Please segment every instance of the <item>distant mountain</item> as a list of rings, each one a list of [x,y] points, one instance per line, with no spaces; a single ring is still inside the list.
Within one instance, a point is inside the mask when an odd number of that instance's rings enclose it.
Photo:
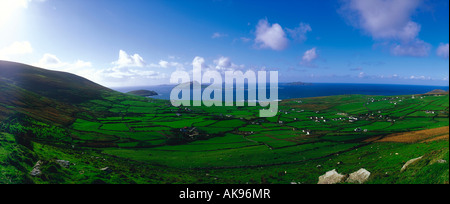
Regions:
[[[81,103],[91,99],[100,98],[102,93],[112,91],[109,89],[81,77],[69,73],[47,70],[23,64],[3,61],[0,61],[0,80],[6,83],[10,83],[18,87],[23,89],[51,99],[53,99],[71,104]]]
[[[139,96],[148,97],[152,96],[156,96],[159,94],[154,91],[144,90],[137,90],[135,91],[128,92],[128,94],[136,95]]]
[[[47,70],[23,64],[3,61],[0,61],[0,121],[14,114],[22,114],[43,121],[48,121],[64,125],[69,124],[74,121],[75,115],[81,111],[76,105],[90,100],[102,98],[104,94],[116,92],[78,76],[67,73]]]

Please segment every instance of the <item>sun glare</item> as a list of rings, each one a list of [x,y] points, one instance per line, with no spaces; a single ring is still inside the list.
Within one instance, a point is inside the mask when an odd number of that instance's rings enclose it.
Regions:
[[[28,2],[32,0],[0,0],[0,27],[1,27],[8,22],[14,13],[19,9],[28,7]]]

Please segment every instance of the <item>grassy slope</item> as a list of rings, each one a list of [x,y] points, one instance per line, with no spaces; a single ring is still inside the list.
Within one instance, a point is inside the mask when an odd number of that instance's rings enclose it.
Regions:
[[[97,99],[102,99],[105,94],[117,94],[108,89],[81,77],[68,73],[52,71],[12,62],[0,61],[0,119],[3,120],[14,114],[19,113],[36,119],[63,125],[67,125],[73,123],[74,117],[80,110],[76,105],[84,102]]]
[[[344,141],[344,143],[331,141],[311,144],[303,144],[295,147],[283,148],[286,141],[279,141],[280,148],[270,151],[265,145],[257,144],[245,139],[241,135],[229,134],[225,136],[183,145],[148,148],[135,148],[142,142],[131,142],[122,148],[115,148],[99,149],[105,153],[138,161],[148,165],[156,164],[165,165],[164,169],[177,169],[182,172],[189,172],[192,167],[195,175],[188,173],[192,179],[178,180],[183,183],[210,183],[214,182],[225,183],[289,183],[293,181],[303,183],[316,183],[319,176],[330,170],[335,169],[344,174],[349,174],[362,168],[368,169],[373,175],[369,183],[448,183],[448,165],[433,163],[420,163],[404,172],[399,172],[402,165],[410,159],[425,155],[431,160],[443,159],[448,161],[448,140],[415,144],[387,143],[376,143],[364,145],[357,149],[351,149],[367,138],[372,138],[376,136],[408,131],[412,129],[424,129],[448,125],[448,120],[439,122],[439,117],[444,120],[446,116],[439,115],[428,115],[424,118],[406,119],[418,122],[412,126],[399,123],[389,126],[392,130],[386,130],[385,122],[372,123],[365,126],[375,133],[353,133],[354,128],[366,123],[362,120],[361,124],[338,123],[320,128],[329,130],[318,137],[328,140]],[[144,110],[150,110],[158,114],[147,116],[133,112],[134,117],[127,117],[127,111],[122,112],[123,117],[112,117],[102,118],[92,130],[99,133],[119,135],[125,132],[108,132],[99,127],[103,123],[111,124],[118,123],[122,127],[124,123],[133,126],[150,125],[155,120],[157,125],[162,121],[169,123],[173,127],[182,127],[192,115],[198,115],[193,120],[198,120],[203,117],[205,121],[217,121],[217,119],[209,119],[202,115],[201,109],[196,113],[186,113],[182,119],[174,118],[175,113],[164,113],[168,109],[163,107],[165,102],[156,100],[152,103],[139,103],[145,99],[135,98],[110,98],[102,102],[103,106],[111,107],[112,104],[132,104],[136,106],[142,106]],[[230,125],[237,127],[245,126],[254,131],[261,131],[261,134],[248,137],[254,140],[262,141],[276,147],[272,137],[292,139],[290,124],[281,127],[275,123],[264,123],[264,128],[258,125],[247,125],[236,119],[230,119]],[[338,96],[319,99],[304,99],[305,103],[309,100],[319,104],[325,104],[329,101],[342,108],[341,103],[361,101],[360,96]],[[448,96],[425,98],[424,109],[418,108],[415,112],[423,112],[431,101],[439,104],[443,101],[448,100]],[[200,122],[194,124],[200,125],[204,124],[209,128],[222,125],[220,121],[212,123]],[[333,106],[328,107],[333,114],[325,113],[327,109],[322,109],[322,115],[329,117],[333,116],[337,111],[333,111]],[[395,106],[388,108],[384,107],[379,109],[385,112],[399,112]],[[88,121],[76,124],[85,126],[80,129],[86,130],[93,123]],[[165,180],[172,180],[173,175],[158,174]],[[249,167],[216,169],[228,165]],[[148,131],[154,131],[165,127],[151,127]],[[291,108],[290,104],[282,104],[284,109]],[[240,110],[231,110],[229,114],[237,114]],[[354,111],[353,106],[347,109],[338,111]],[[124,139],[116,142],[122,143],[128,140],[124,134]],[[146,132],[142,138],[149,138],[150,134]],[[357,143],[349,142],[356,138],[360,138]],[[336,134],[336,130],[343,131],[340,136]],[[290,116],[282,115],[281,120]],[[335,102],[338,97],[343,101]],[[422,125],[419,121],[428,121]],[[332,154],[343,150],[341,154]],[[316,113],[306,113],[306,115],[313,115]],[[182,122],[179,126],[176,121]],[[310,127],[318,125],[313,123]],[[444,101],[443,106],[448,106]],[[141,140],[136,136],[137,141]],[[307,108],[301,106],[297,108]],[[306,107],[312,106],[305,104]]]
[[[31,151],[23,146],[17,144],[15,139],[12,135],[5,133],[0,132],[0,184],[6,184],[29,183],[33,183],[32,179],[28,176],[28,172],[32,167],[36,161],[35,154]]]
[[[276,117],[265,120],[257,118],[258,107],[237,108],[233,107],[183,109],[171,107],[167,101],[153,100],[116,93],[79,77],[61,72],[53,72],[14,63],[0,62],[0,128],[4,122],[13,125],[15,131],[23,133],[14,136],[0,132],[0,183],[223,183],[289,183],[293,181],[303,183],[317,183],[317,178],[329,170],[336,169],[341,173],[349,174],[363,167],[374,173],[369,183],[448,183],[448,165],[434,162],[440,159],[448,160],[448,140],[412,144],[390,143],[366,143],[366,139],[383,137],[395,133],[448,126],[448,96],[437,97],[431,96],[413,100],[406,96],[394,98],[363,96],[340,96],[303,99],[303,104],[291,99],[281,103],[282,112]],[[166,145],[169,138],[176,136],[179,128],[194,126],[210,136],[206,139],[173,146]],[[29,173],[38,160],[44,161],[44,177],[30,177]],[[423,159],[404,172],[399,170],[407,160],[424,155]],[[367,118],[352,123],[333,119],[342,117],[338,113]],[[63,169],[53,162],[58,159],[67,160],[74,164],[68,169]],[[368,133],[354,133],[354,128],[370,129]],[[325,117],[328,122],[314,121],[309,117]],[[302,128],[314,131],[310,137],[302,132]],[[109,173],[99,170],[107,166],[114,171]],[[429,114],[425,110],[432,110],[437,113]],[[388,117],[397,121],[388,123]],[[182,113],[182,117],[177,117],[175,113]]]
[[[26,115],[41,121],[47,121],[51,122],[65,125],[70,124],[74,121],[73,114],[79,109],[72,105],[65,103],[60,102],[44,97],[32,92],[23,89],[14,85],[4,82],[0,80],[0,90],[1,88],[0,97],[0,120],[4,120],[13,115],[18,113],[19,114]]]
[[[202,179],[208,183],[218,182],[213,179],[203,179],[199,172],[173,169],[143,164],[142,163],[101,154],[91,150],[72,150],[69,148],[62,148],[36,143],[33,144],[32,150],[16,143],[15,139],[12,135],[5,133],[0,133],[0,184],[21,184],[25,183],[48,184],[94,184],[111,183],[142,184],[151,183],[155,184],[182,183],[195,183]],[[43,161],[41,176],[33,177],[29,174],[33,168],[37,161]],[[55,162],[57,160],[66,160],[71,162],[70,168],[63,168]],[[107,167],[114,170],[110,173],[101,170]]]
[[[78,76],[63,72],[51,71],[22,64],[2,61],[0,61],[0,80],[9,83],[13,84],[18,87],[41,96],[42,96],[62,102],[71,104],[75,104],[94,99],[102,99],[102,92],[111,90]]]
[[[448,164],[440,164],[435,161],[443,159],[449,162],[448,141],[442,141],[418,144],[378,143],[370,145],[352,152],[331,156],[327,158],[287,165],[271,166],[260,168],[201,170],[178,169],[160,166],[155,166],[143,163],[102,154],[89,150],[74,150],[35,143],[33,152],[14,143],[14,137],[1,133],[0,138],[0,173],[0,183],[76,183],[80,184],[101,183],[162,183],[255,183],[287,183],[293,182],[317,184],[317,178],[328,170],[335,169],[342,174],[349,174],[362,168],[366,168],[373,173],[368,183],[399,184],[413,183],[429,184],[448,184],[449,173]],[[46,161],[46,165],[43,169],[45,176],[31,178],[28,174],[37,160]],[[424,156],[422,160],[412,165],[404,172],[399,172],[402,166],[408,159]],[[57,158],[70,161],[73,165],[68,169],[62,168],[54,163]],[[106,167],[113,169],[113,173],[107,173],[101,170]]]

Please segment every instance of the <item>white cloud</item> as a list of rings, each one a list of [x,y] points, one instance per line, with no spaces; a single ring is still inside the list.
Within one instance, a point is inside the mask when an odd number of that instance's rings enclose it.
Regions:
[[[437,55],[441,57],[446,58],[448,59],[449,57],[449,43],[445,44],[441,44],[438,48],[437,51]]]
[[[77,60],[73,65],[75,67],[92,67],[92,63],[90,62],[86,62],[81,60]]]
[[[119,56],[118,60],[113,62],[112,64],[113,64],[115,68],[168,68],[172,68],[183,69],[184,65],[181,63],[173,61],[161,60],[157,63],[153,63],[147,64],[145,60],[138,54],[131,55],[127,54],[128,53],[120,49],[119,54]],[[167,57],[171,60],[177,59],[177,57],[173,56],[172,56]]]
[[[391,54],[399,56],[411,56],[420,57],[427,56],[431,46],[418,38],[421,29],[421,25],[411,20],[411,18],[414,13],[421,4],[421,0],[392,0],[388,1],[384,0],[367,0],[363,1],[359,0],[344,0],[344,4],[340,11],[350,22],[354,26],[361,29],[367,34],[371,36],[376,40],[388,42],[384,44],[391,44]]]
[[[346,0],[343,9],[344,15],[347,16],[353,25],[361,28],[375,38],[379,39],[390,38],[414,39],[420,30],[420,25],[411,21],[410,17],[420,4],[420,0],[392,0],[388,1],[384,0],[367,0],[363,1],[359,0]]]
[[[421,25],[411,21],[409,21],[406,25],[406,26],[397,31],[393,31],[389,34],[394,38],[396,38],[404,42],[408,42],[416,39],[418,36],[421,30]]]
[[[410,79],[415,80],[432,80],[432,78],[431,77],[421,76],[410,76]]]
[[[391,53],[396,56],[404,56],[423,57],[428,56],[429,53],[431,49],[431,45],[421,40],[417,39],[410,42],[401,44],[396,44],[391,47]]]
[[[288,40],[286,36],[286,34],[283,29],[279,24],[276,24],[270,25],[267,19],[262,19],[264,20],[260,20],[256,28],[256,37],[255,41],[257,45],[261,48],[268,48],[279,51],[282,50],[286,49],[288,45]]]
[[[179,69],[184,68],[182,64],[175,62],[170,62],[165,60],[161,60],[157,63],[153,63],[147,64],[143,58],[138,54],[130,55],[126,52],[120,49],[118,60],[112,63],[113,67],[104,69],[96,70],[93,77],[88,79],[94,80],[102,84],[114,87],[119,86],[130,86],[153,85],[156,80],[165,79],[167,78],[167,74],[161,72],[153,69],[170,68],[175,68]]]
[[[154,63],[147,65],[141,56],[137,54],[131,56],[121,50],[119,53],[119,59],[113,63],[112,67],[106,68],[94,68],[91,62],[81,60],[77,60],[73,62],[67,62],[59,58],[55,55],[47,53],[36,63],[32,65],[39,67],[57,71],[68,72],[83,77],[100,84],[111,87],[134,86],[140,86],[153,85],[165,83],[168,78],[167,74],[156,69],[169,68],[184,69],[183,64],[176,62],[170,62],[162,60],[158,63]]]
[[[168,68],[170,63],[166,61],[162,60],[159,62],[159,65],[163,68]]]
[[[362,78],[366,77],[366,74],[364,72],[360,72],[358,76],[358,78]]]
[[[0,59],[6,60],[10,60],[12,56],[13,57],[18,55],[31,54],[33,51],[33,49],[31,45],[28,41],[25,41],[21,42],[15,42],[8,46],[1,49],[0,50]]]
[[[81,60],[78,60],[72,63],[65,62],[61,60],[56,56],[52,54],[46,54],[34,65],[36,66],[48,69],[59,71],[69,72],[88,79],[100,84],[111,87],[126,86],[130,86],[151,85],[156,80],[168,78],[166,74],[154,70],[149,66],[145,67],[138,63],[115,63],[115,66],[110,68],[98,69],[93,68],[92,63]],[[140,59],[133,56],[129,56],[133,59]],[[127,56],[128,55],[121,55],[122,59]],[[125,67],[127,64],[132,66],[128,67]],[[159,64],[157,68],[162,68]]]
[[[38,64],[43,67],[45,68],[50,67],[62,67],[64,63],[63,63],[54,55],[50,54],[46,53],[48,54],[44,54],[44,55],[40,60]]]
[[[71,63],[69,62],[65,62],[61,60],[56,56],[52,54],[47,53],[36,63],[33,66],[56,71],[68,72],[85,78],[100,84],[104,84],[105,82],[100,74],[100,71],[96,70],[93,66],[91,62],[81,60],[77,60]]]
[[[159,60],[161,61],[157,64],[151,64],[150,67],[159,68],[175,68],[180,69],[184,68],[183,64],[176,62],[170,62],[163,60]]]
[[[234,71],[238,69],[242,69],[245,68],[245,65],[237,65],[231,62],[230,58],[221,56],[223,57],[217,58],[219,59],[214,60],[215,67],[217,70],[228,71]]]
[[[312,31],[312,29],[310,25],[309,24],[301,23],[300,23],[299,27],[292,29],[286,28],[287,31],[291,37],[292,38],[297,41],[302,42],[306,41],[307,39],[306,35],[307,33]]]
[[[201,67],[202,69],[207,68],[208,68],[208,67],[205,62],[205,59],[202,57],[196,56],[198,57],[195,57],[192,63],[193,67]]]
[[[117,81],[113,79],[123,79],[122,83],[130,83],[132,79],[133,80],[136,80],[140,82],[143,80],[148,79],[159,79],[164,78],[167,76],[165,74],[161,74],[160,72],[155,71],[148,68],[133,68],[121,67],[123,68],[116,67],[112,67],[114,68],[103,69],[98,71],[99,76],[103,78],[102,82],[103,81],[109,82],[108,81],[108,79],[112,81]]]
[[[221,33],[217,32],[213,34],[211,38],[214,39],[223,38],[224,37],[228,37],[228,35],[226,34]]]
[[[84,69],[92,67],[92,63],[81,60],[78,60],[72,63],[66,62],[61,61],[58,57],[52,54],[46,53],[39,61],[38,63],[32,64],[35,66],[47,69],[58,71],[70,72],[74,74],[79,74],[80,69],[81,70],[85,71]]]
[[[121,50],[119,52],[119,57],[117,61],[113,62],[113,65],[120,68],[123,67],[142,67],[146,66],[146,64],[144,60],[139,54],[129,55],[125,52],[126,51]]]
[[[216,63],[216,68],[218,69],[222,69],[231,67],[232,65],[231,60],[227,57],[221,57],[218,59],[214,60],[215,65]]]
[[[318,58],[317,49],[318,48],[313,48],[311,49],[306,51],[303,56],[302,58],[302,62],[300,64],[305,66],[314,67],[315,65],[311,63]]]

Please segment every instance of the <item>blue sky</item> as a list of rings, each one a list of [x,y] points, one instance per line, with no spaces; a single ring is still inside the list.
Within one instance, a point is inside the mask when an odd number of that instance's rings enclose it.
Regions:
[[[127,0],[0,0],[0,59],[20,62],[49,69],[74,73],[110,87],[167,84],[172,73],[177,70],[192,71],[192,61],[197,57],[204,59],[205,70],[277,70],[282,82],[371,83],[441,85],[448,86],[449,48],[449,0],[325,0],[321,1],[299,0]]]

